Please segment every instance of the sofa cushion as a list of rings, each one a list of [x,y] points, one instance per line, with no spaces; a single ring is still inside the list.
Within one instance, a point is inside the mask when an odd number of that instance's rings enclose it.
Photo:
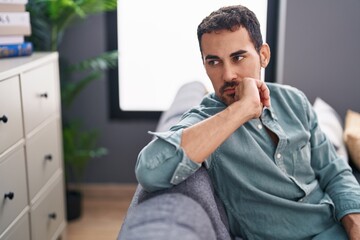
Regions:
[[[198,105],[201,101],[204,96],[207,92],[206,88],[204,84],[198,81],[194,81],[183,85],[178,91],[169,109],[162,114],[158,124],[155,131],[166,131],[172,126],[176,124],[180,119],[182,115],[192,107]]]
[[[345,144],[343,138],[343,131],[342,122],[340,117],[336,111],[326,102],[320,98],[316,98],[316,99],[313,105],[314,111],[316,112],[318,119],[318,123],[321,129],[336,149],[337,154],[343,158],[348,163],[348,156]]]

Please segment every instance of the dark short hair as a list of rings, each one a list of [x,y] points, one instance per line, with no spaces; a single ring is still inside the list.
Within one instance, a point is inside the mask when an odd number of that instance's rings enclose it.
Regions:
[[[199,25],[197,29],[197,34],[201,53],[202,53],[201,40],[203,34],[223,30],[235,31],[240,27],[244,27],[248,32],[251,40],[254,45],[255,49],[259,52],[261,47],[263,43],[262,37],[260,29],[260,25],[256,16],[252,11],[245,7],[241,5],[237,5],[233,6],[229,6],[223,7],[217,10],[212,12],[209,16],[205,17]]]

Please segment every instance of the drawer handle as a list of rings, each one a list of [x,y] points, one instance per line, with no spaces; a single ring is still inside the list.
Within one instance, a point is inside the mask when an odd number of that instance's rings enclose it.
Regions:
[[[48,94],[47,93],[43,93],[39,95],[41,96],[40,97],[44,98],[48,98]]]
[[[49,218],[55,220],[57,218],[57,214],[54,212],[55,213],[50,213],[48,216]]]
[[[0,118],[0,123],[2,120],[5,124],[6,123],[8,122],[8,118],[4,115]]]
[[[49,155],[45,155],[44,159],[45,157],[45,160],[52,161],[53,158],[51,154],[47,154]]]
[[[4,194],[4,196],[5,200],[7,197],[10,201],[11,200],[14,198],[15,194],[12,192],[11,192]]]

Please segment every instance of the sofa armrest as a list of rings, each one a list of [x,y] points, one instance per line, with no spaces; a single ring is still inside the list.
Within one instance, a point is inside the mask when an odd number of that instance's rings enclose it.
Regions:
[[[201,167],[198,171],[183,182],[169,189],[159,191],[151,193],[147,192],[139,185],[134,196],[121,229],[118,240],[127,240],[130,233],[128,229],[136,222],[144,217],[146,217],[145,212],[151,212],[154,219],[165,219],[159,211],[154,211],[153,208],[157,209],[156,202],[168,201],[169,195],[174,195],[173,202],[173,212],[168,212],[167,218],[171,219],[171,214],[172,217],[181,219],[186,218],[193,223],[192,217],[202,216],[202,211],[206,212],[206,218],[209,219],[211,228],[206,230],[210,232],[214,231],[215,235],[215,239],[226,240],[230,240],[231,238],[229,234],[228,225],[226,214],[222,204],[214,193],[210,178],[205,168]],[[193,216],[194,213],[189,213],[187,207],[182,208],[175,204],[183,201],[187,201],[190,205],[198,205],[203,210],[200,210],[195,206],[191,211],[198,212],[197,215]],[[174,230],[170,228],[167,230],[161,227],[161,231],[165,231],[165,235]],[[148,236],[142,238],[145,239],[153,239]],[[197,238],[206,240],[212,238]],[[141,225],[146,222],[140,222],[139,224]],[[184,200],[184,198],[189,198],[189,200]],[[195,204],[189,202],[195,202]],[[176,225],[172,225],[174,228]]]
[[[149,240],[188,239],[198,239],[215,240],[216,236],[211,224],[209,217],[202,207],[194,200],[182,194],[176,193],[169,193],[156,196],[143,202],[130,212],[127,218],[127,223],[125,224],[118,239],[135,240],[141,240],[145,239]]]

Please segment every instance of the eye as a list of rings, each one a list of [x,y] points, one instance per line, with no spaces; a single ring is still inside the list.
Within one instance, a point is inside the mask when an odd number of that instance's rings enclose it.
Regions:
[[[233,61],[236,62],[238,62],[242,60],[243,59],[245,58],[241,55],[237,55],[233,57]]]
[[[208,60],[207,63],[208,65],[213,66],[218,65],[220,61],[218,60]]]

